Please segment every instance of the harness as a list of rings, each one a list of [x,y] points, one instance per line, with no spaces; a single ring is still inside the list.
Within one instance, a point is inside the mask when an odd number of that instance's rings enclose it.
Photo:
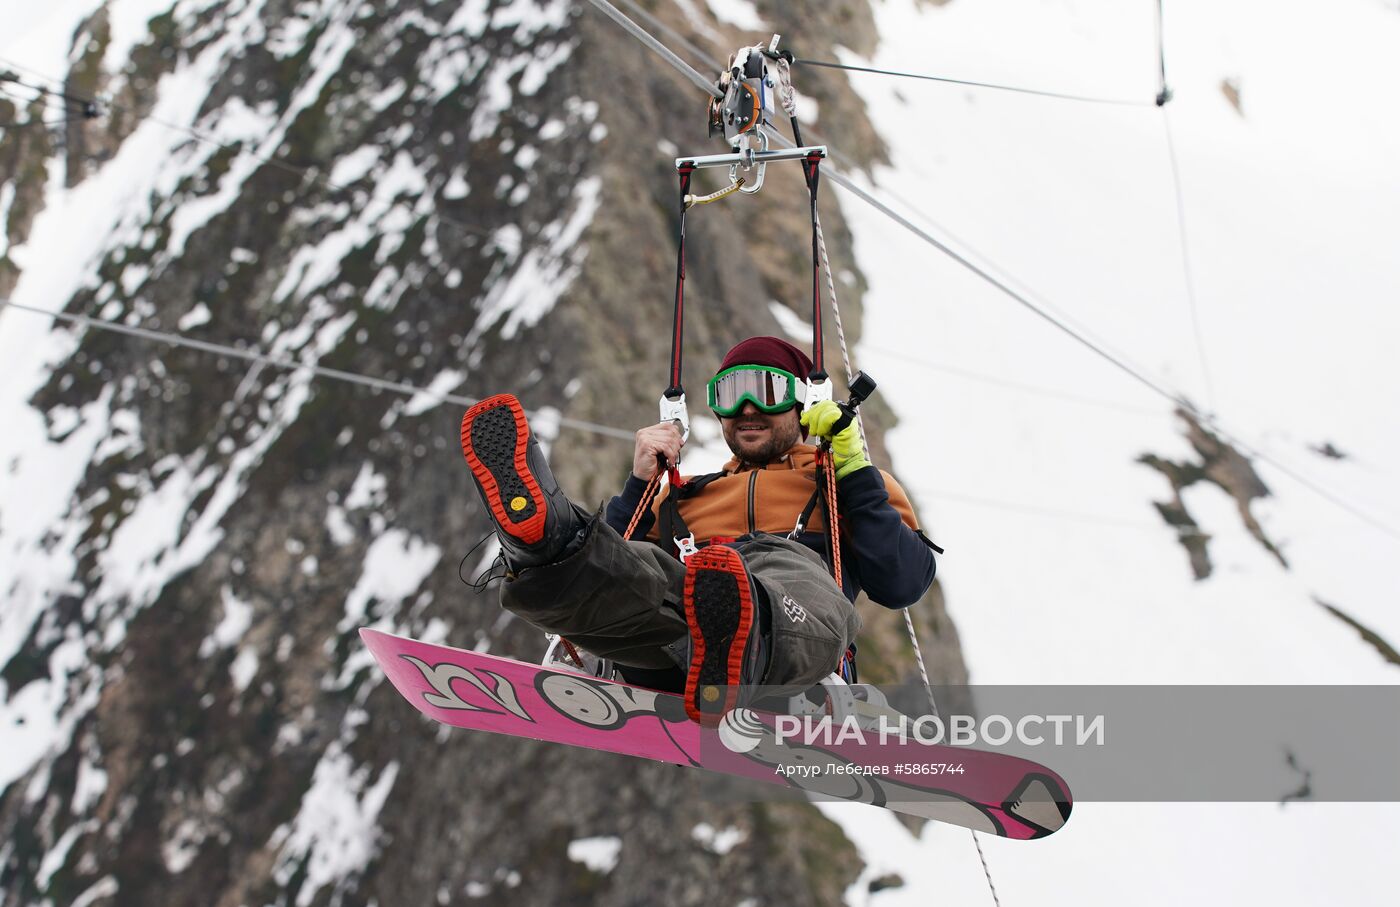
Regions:
[[[808,408],[833,397],[832,382],[824,367],[824,352],[818,200],[821,162],[827,155],[826,146],[803,146],[790,77],[791,53],[777,50],[779,36],[775,35],[768,46],[758,45],[739,48],[716,82],[721,96],[712,100],[709,110],[709,135],[722,134],[733,150],[726,154],[684,156],[674,159],[679,184],[676,273],[668,382],[659,400],[660,421],[678,424],[683,440],[689,437],[689,418],[683,378],[687,211],[696,205],[710,203],[737,193],[752,195],[761,190],[767,164],[792,160],[800,163],[808,190],[812,229],[812,367],[803,404]],[[680,514],[678,503],[693,496],[722,473],[683,479],[678,464],[661,463],[638,504],[624,537],[632,539],[642,514],[649,510],[658,493],[663,473],[672,488],[658,510],[658,536],[669,540],[674,554],[683,561],[699,548]],[[817,488],[798,518],[790,538],[802,534],[816,506],[821,506],[826,520],[826,558],[838,586],[842,585],[839,509],[829,441],[823,441],[817,452]],[[691,190],[696,170],[728,167],[730,185],[707,195],[694,195]],[[788,115],[797,148],[770,151],[767,136],[779,107]],[[837,430],[849,425],[858,404],[874,391],[875,382],[859,372],[851,381],[851,398],[841,405],[845,412]]]

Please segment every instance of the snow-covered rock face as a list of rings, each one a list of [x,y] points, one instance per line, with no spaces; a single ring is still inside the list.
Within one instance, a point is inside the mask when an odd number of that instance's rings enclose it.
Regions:
[[[630,458],[630,444],[568,428],[570,415],[629,430],[653,418],[668,336],[675,179],[655,148],[662,135],[697,143],[704,134],[697,99],[604,18],[564,0],[306,0],[81,0],[7,10],[0,49],[0,263],[0,409],[0,903],[452,903],[481,896],[560,904],[583,890],[665,891],[665,868],[697,845],[668,831],[701,822],[753,837],[749,812],[672,798],[673,774],[662,767],[627,767],[638,785],[626,810],[614,808],[616,760],[580,769],[570,754],[516,741],[446,735],[419,722],[385,687],[354,633],[362,625],[527,657],[538,656],[539,636],[459,584],[455,564],[487,530],[456,445],[459,410],[441,397],[512,390],[526,398],[580,501],[612,494]],[[776,264],[780,247],[805,248],[802,195],[795,193],[758,219],[766,240],[733,256],[739,212],[715,212],[695,229],[714,251],[696,260],[691,282],[709,305],[693,316],[692,383],[741,335],[775,330],[764,303],[803,283]],[[237,348],[278,366],[52,320],[35,308]],[[688,11],[737,47],[748,4]],[[421,389],[401,396],[316,376],[309,367],[352,371]],[[848,847],[827,861],[847,874],[810,883],[808,903],[828,902],[857,869]],[[731,857],[731,882],[702,873],[711,895],[761,884],[748,855]],[[769,859],[789,876],[802,874],[796,850]],[[95,97],[99,116],[78,119],[74,99]],[[833,214],[833,254],[850,259]],[[579,856],[577,840],[607,843]],[[870,20],[852,4],[856,33]],[[844,87],[822,110],[841,110]]]

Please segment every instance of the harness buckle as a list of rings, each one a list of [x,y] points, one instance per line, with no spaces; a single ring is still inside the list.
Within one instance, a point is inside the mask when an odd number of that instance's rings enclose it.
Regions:
[[[824,377],[819,381],[813,381],[809,380],[806,386],[806,398],[804,402],[805,408],[809,410],[819,402],[834,399],[833,386],[829,377]]]
[[[699,552],[695,542],[695,538],[693,534],[688,534],[687,536],[674,538],[674,542],[678,549],[678,556],[681,562],[685,563],[690,556]]]
[[[690,432],[690,426],[685,394],[682,392],[678,397],[673,398],[664,394],[660,397],[659,404],[660,421],[663,423],[668,422],[677,422],[682,432],[682,444],[688,439]]]

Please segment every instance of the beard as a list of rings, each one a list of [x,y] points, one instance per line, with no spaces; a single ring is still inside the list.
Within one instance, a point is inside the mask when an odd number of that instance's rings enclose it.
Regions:
[[[767,419],[765,424],[768,429],[768,438],[756,444],[743,444],[737,439],[738,431],[725,432],[725,440],[731,451],[738,459],[743,466],[761,467],[778,460],[799,442],[800,426],[795,418],[790,420]]]

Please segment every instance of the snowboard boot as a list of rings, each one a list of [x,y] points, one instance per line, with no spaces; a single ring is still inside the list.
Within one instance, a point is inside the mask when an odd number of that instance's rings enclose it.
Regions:
[[[461,428],[461,448],[493,522],[510,572],[560,561],[585,533],[588,517],[563,495],[530,428],[517,397],[502,393],[475,404],[465,413]]]
[[[738,551],[722,545],[710,545],[687,560],[683,601],[691,642],[684,697],[686,711],[690,718],[706,726],[716,726],[724,714],[738,705],[741,682],[752,681],[757,672],[759,627],[756,617],[757,593]]]

